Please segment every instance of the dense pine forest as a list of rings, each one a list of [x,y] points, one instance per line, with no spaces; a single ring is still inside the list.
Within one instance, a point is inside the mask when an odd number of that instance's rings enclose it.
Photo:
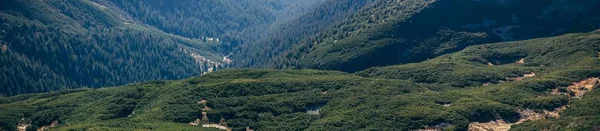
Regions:
[[[242,3],[231,1],[203,1],[174,3],[160,0],[148,1],[87,1],[53,0],[49,1],[35,0],[9,0],[0,5],[1,27],[0,41],[2,47],[1,88],[0,95],[5,96],[27,93],[44,92],[83,87],[100,87],[120,85],[150,80],[179,79],[198,75],[221,68],[229,67],[229,62],[224,60],[237,44],[243,43],[242,37],[254,37],[250,35],[241,35],[242,33],[251,34],[259,28],[265,27],[279,19],[290,19],[295,12],[306,10],[310,7],[296,5],[307,5],[319,3],[316,1],[299,2],[266,0],[260,1],[246,1]],[[247,7],[252,7],[251,11],[241,11]],[[238,14],[243,12],[248,14]]]
[[[0,2],[0,131],[51,130],[321,130],[402,130],[429,131],[453,130],[462,131],[553,130],[600,130],[600,91],[600,4],[598,0],[578,1],[564,0],[531,1],[527,0],[243,0],[5,0]]]

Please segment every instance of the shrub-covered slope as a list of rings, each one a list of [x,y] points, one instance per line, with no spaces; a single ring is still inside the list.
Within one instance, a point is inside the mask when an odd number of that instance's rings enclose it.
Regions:
[[[260,130],[403,130],[429,129],[462,130],[484,126],[491,127],[487,122],[512,123],[513,129],[534,130],[546,129],[557,130],[571,129],[576,130],[589,130],[598,126],[596,112],[600,108],[593,103],[598,100],[596,87],[586,89],[571,85],[576,82],[589,78],[600,77],[600,43],[600,31],[590,33],[572,34],[556,37],[522,41],[472,46],[460,52],[446,55],[420,63],[371,69],[354,74],[331,71],[305,70],[222,70],[199,77],[176,81],[156,81],[111,88],[69,90],[39,94],[21,95],[0,99],[0,128],[10,130],[25,125],[31,129],[37,129],[44,126],[59,130],[78,129],[146,130],[159,129],[217,129],[215,128],[202,128],[191,124],[209,125],[218,123],[234,130],[244,130],[248,128]],[[544,112],[557,113],[561,116],[554,118]]]
[[[312,68],[337,70],[349,72],[355,72],[371,67],[417,62],[460,50],[470,45],[504,41],[522,40],[533,38],[553,36],[571,32],[587,32],[597,29],[600,21],[597,15],[599,3],[595,1],[573,1],[559,0],[543,1],[513,0],[507,1],[471,0],[454,1],[450,0],[381,0],[367,6],[340,22],[321,32],[316,36],[306,41],[299,42],[291,49],[280,55],[271,63],[271,67],[282,68]]]

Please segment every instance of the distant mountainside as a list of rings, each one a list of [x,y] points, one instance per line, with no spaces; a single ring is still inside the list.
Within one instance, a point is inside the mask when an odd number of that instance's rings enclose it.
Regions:
[[[255,39],[245,39],[248,41],[245,44],[237,48],[230,56],[236,61],[232,65],[233,67],[242,68],[254,68],[267,67],[274,58],[291,49],[294,45],[300,41],[304,41],[325,30],[329,27],[343,20],[347,17],[355,13],[362,8],[374,2],[376,0],[325,0],[319,4],[315,4],[313,9],[309,10],[298,16],[288,20],[282,21],[264,29],[267,32]]]
[[[6,130],[24,129],[81,130],[195,130],[227,129],[238,130],[254,129],[259,130],[422,130],[474,130],[483,129],[506,130],[583,130],[598,129],[600,108],[596,103],[600,98],[600,78],[600,30],[588,33],[579,33],[547,38],[470,46],[463,50],[418,63],[368,69],[354,74],[332,71],[304,70],[224,70],[198,77],[175,81],[154,81],[111,88],[66,90],[49,93],[21,95],[0,99],[0,128]]]
[[[207,0],[201,1],[182,1],[178,2],[159,0],[20,0],[7,0],[0,3],[0,44],[2,51],[0,58],[0,96],[50,91],[83,87],[99,87],[119,85],[150,80],[180,79],[227,67],[232,61],[226,57],[238,44],[243,43],[242,38],[257,35],[247,32],[252,32],[281,20],[291,19],[298,12],[307,10],[311,4],[318,4],[319,0],[296,1],[270,0],[236,1]]]
[[[301,68],[322,69],[355,72],[371,67],[417,62],[422,61],[459,50],[472,45],[494,42],[509,41],[554,36],[571,32],[585,32],[594,30],[600,27],[600,16],[595,14],[600,11],[600,3],[596,1],[576,1],[560,0],[540,1],[518,0],[497,1],[483,0],[465,0],[461,1],[443,0],[380,0],[364,6],[357,11],[338,21],[319,33],[309,38],[297,42],[282,53],[277,53],[266,58],[250,58],[254,64],[272,68]],[[278,49],[287,45],[276,45],[276,47],[262,46],[260,48]]]

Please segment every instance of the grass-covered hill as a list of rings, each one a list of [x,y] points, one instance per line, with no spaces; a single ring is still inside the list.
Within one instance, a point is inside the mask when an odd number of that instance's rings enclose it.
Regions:
[[[570,34],[556,37],[472,46],[458,52],[445,55],[420,63],[368,69],[354,74],[332,71],[306,70],[223,70],[198,77],[174,81],[155,81],[112,88],[67,90],[48,93],[21,95],[0,99],[0,129],[13,130],[19,126],[34,130],[43,127],[60,130],[205,130],[218,128],[203,128],[192,124],[225,126],[234,130],[244,130],[248,128],[262,130],[406,130],[426,129],[465,130],[472,128],[500,128],[487,122],[497,122],[516,130],[589,130],[599,127],[600,107],[596,105],[600,91],[591,78],[600,78],[600,32]],[[577,82],[588,79],[592,85],[589,89],[573,85]]]
[[[597,29],[600,22],[595,12],[599,12],[598,7],[600,3],[596,1],[579,1],[557,0],[541,1],[519,0],[500,1],[484,0],[464,0],[460,1],[446,0],[380,0],[366,6],[350,16],[307,40],[298,42],[290,49],[270,60],[270,67],[279,68],[304,68],[337,70],[349,72],[356,72],[370,67],[391,65],[418,62],[463,49],[467,46],[495,42],[519,40],[553,36],[571,32],[587,32]]]

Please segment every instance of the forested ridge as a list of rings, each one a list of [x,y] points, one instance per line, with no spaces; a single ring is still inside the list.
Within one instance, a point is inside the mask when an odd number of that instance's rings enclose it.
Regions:
[[[523,0],[232,0],[5,0],[0,2],[0,130],[276,130],[497,130],[600,130],[600,107],[597,103],[600,98],[600,21],[600,2],[595,0],[583,1],[559,0],[535,1]]]
[[[99,0],[85,1],[52,0],[48,1],[32,0],[7,0],[0,5],[1,27],[0,42],[3,49],[0,85],[3,89],[0,94],[6,96],[26,93],[43,92],[84,87],[99,87],[112,86],[151,80],[180,79],[227,67],[231,60],[226,60],[227,55],[239,44],[245,43],[243,39],[255,37],[259,29],[279,20],[292,19],[295,12],[308,10],[308,5],[320,3],[316,1],[284,1],[272,0],[250,1],[189,1],[175,2],[158,0],[144,1]]]
[[[291,49],[296,44],[300,42],[308,42],[316,34],[325,30],[331,26],[343,20],[347,17],[357,12],[364,7],[369,5],[376,0],[362,0],[358,1],[352,0],[326,0],[321,3],[323,4],[316,5],[313,10],[308,11],[290,20],[277,23],[269,28],[266,28],[265,33],[256,39],[252,39],[244,45],[240,47],[232,53],[232,58],[237,60],[233,65],[234,67],[243,68],[254,68],[269,67],[275,57],[276,58],[286,51]]]
[[[209,130],[218,128],[204,128],[199,125],[215,125],[234,130],[254,129],[259,130],[412,130],[425,129],[448,130],[470,130],[479,128],[527,130],[585,130],[598,128],[598,106],[592,102],[599,100],[597,86],[582,93],[577,83],[587,81],[599,83],[600,69],[599,69],[600,33],[596,32],[572,34],[549,38],[472,46],[458,52],[445,55],[423,62],[379,68],[373,68],[353,74],[334,71],[306,70],[247,70],[231,69],[219,71],[198,77],[174,81],[154,81],[111,88],[67,90],[49,93],[22,95],[0,99],[0,128],[11,130],[24,125],[29,129],[47,128],[62,130],[86,130],[90,129],[109,130]],[[518,59],[524,59],[521,64]]]
[[[597,29],[600,22],[598,16],[594,15],[598,8],[599,3],[595,1],[578,2],[558,0],[539,2],[520,0],[501,2],[482,0],[453,1],[409,0],[400,1],[392,0],[383,0],[363,5],[357,12],[347,16],[332,24],[322,31],[310,37],[297,41],[290,45],[277,41],[272,41],[277,45],[266,49],[284,49],[272,55],[268,54],[261,57],[239,60],[238,64],[242,61],[251,61],[250,67],[254,64],[270,68],[303,68],[336,70],[352,72],[359,71],[371,67],[417,62],[462,49],[468,46],[493,42],[510,41],[553,36],[571,32],[585,32]]]

